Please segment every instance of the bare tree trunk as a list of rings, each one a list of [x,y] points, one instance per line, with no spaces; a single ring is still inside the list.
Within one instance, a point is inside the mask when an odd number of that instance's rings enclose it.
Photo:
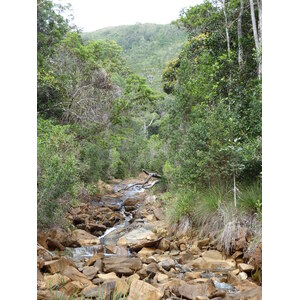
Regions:
[[[258,72],[258,77],[260,80],[261,76],[261,73],[262,69],[261,69],[260,44],[257,29],[255,13],[254,5],[253,0],[249,0],[250,2],[251,17],[252,23],[253,34],[254,36],[255,46],[257,54]]]
[[[234,190],[233,188],[234,194],[234,206],[237,207],[237,196],[236,198],[237,193],[236,182],[235,173],[234,176]]]
[[[240,10],[238,18],[237,30],[238,36],[238,59],[239,67],[241,68],[243,64],[243,49],[241,41],[242,39],[242,18],[244,10],[244,0],[240,0]]]
[[[230,55],[230,40],[229,33],[228,22],[226,10],[226,0],[223,0],[223,9],[225,22],[225,26],[226,38],[227,46],[228,58]]]

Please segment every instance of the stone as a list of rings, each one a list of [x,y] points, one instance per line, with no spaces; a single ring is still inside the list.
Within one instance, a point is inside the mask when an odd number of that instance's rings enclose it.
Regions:
[[[178,250],[171,250],[170,255],[172,256],[176,256],[180,254],[180,251]]]
[[[44,281],[44,277],[40,271],[38,267],[37,269],[37,281]]]
[[[49,238],[47,238],[47,242],[48,248],[50,251],[58,250],[60,251],[64,251],[65,249],[65,248],[60,242],[55,239]]]
[[[254,266],[247,264],[243,263],[239,263],[238,266],[238,267],[240,270],[240,271],[248,273],[255,270]]]
[[[120,278],[116,275],[116,273],[114,272],[110,272],[112,273],[104,274],[98,274],[98,276],[100,280],[101,283],[107,280],[116,279]]]
[[[134,280],[139,280],[140,278],[140,276],[136,273],[126,278],[127,283],[130,285],[133,281]]]
[[[102,259],[97,259],[95,263],[94,264],[94,268],[95,266],[98,270],[98,272],[102,272],[103,266]]]
[[[169,251],[170,249],[170,251],[175,250],[179,250],[177,245],[174,241],[170,243]]]
[[[221,260],[212,258],[210,257],[201,257],[199,258],[194,260],[188,263],[188,265],[196,269],[201,270],[212,271],[210,272],[219,271],[228,271],[233,270],[236,268],[236,264],[234,260],[232,259]]]
[[[225,300],[242,300],[240,299],[247,300],[262,300],[262,288],[260,287],[256,287],[245,291],[243,291],[232,294],[227,294],[225,298]]]
[[[181,255],[178,260],[178,261],[180,264],[184,264],[194,259],[194,256],[190,253],[183,253],[185,254],[181,254]]]
[[[94,285],[99,285],[101,283],[100,278],[97,278],[97,277],[93,279],[92,282]]]
[[[139,299],[148,300],[158,300],[162,299],[163,295],[163,293],[158,289],[146,282],[141,280],[133,280],[133,282],[131,283],[129,295],[127,299],[128,300],[135,300]]]
[[[72,281],[68,283],[61,288],[60,291],[64,293],[65,295],[72,296],[72,295],[80,293],[84,286],[81,282],[77,281]]]
[[[53,274],[57,273],[58,272],[62,272],[66,267],[70,266],[75,267],[75,265],[73,261],[64,257],[61,258],[57,260],[54,260],[45,262],[44,267],[43,267],[48,273]]]
[[[212,285],[208,283],[194,284],[188,284],[185,282],[181,280],[174,280],[173,283],[172,290],[175,295],[179,297],[183,297],[187,299],[193,300],[194,299],[198,296],[203,296],[208,297],[215,289]]]
[[[209,300],[209,298],[204,296],[198,296],[194,299],[197,300]]]
[[[143,248],[138,252],[138,256],[141,257],[150,256],[154,254],[156,250],[157,249],[151,248],[143,247],[145,248]]]
[[[165,283],[167,282],[169,278],[168,275],[159,273],[156,278],[158,283]]]
[[[197,279],[202,278],[202,276],[203,272],[187,272],[189,273],[185,273],[183,277],[183,278],[185,281],[189,281]]]
[[[45,274],[44,279],[46,286],[47,289],[54,289],[54,290],[58,289],[63,286],[67,283],[70,282],[70,278],[67,277],[57,273],[53,275],[46,275]]]
[[[210,250],[206,251],[202,253],[202,257],[206,257],[211,258],[217,260],[222,260],[223,258],[223,257],[222,253],[216,250]]]
[[[221,290],[215,290],[217,291],[213,291],[209,296],[210,299],[214,298],[214,299],[219,297],[220,298],[224,298],[226,296],[226,292]]]
[[[114,272],[119,275],[131,275],[142,268],[142,262],[140,258],[126,257],[105,257],[103,260],[103,270],[105,273],[110,272]]]
[[[68,298],[69,297],[65,296],[64,295],[61,291],[39,290],[37,292],[37,300],[55,300],[53,299],[67,300]]]
[[[190,251],[188,252],[194,255],[199,255],[200,253],[200,249],[199,249],[197,241],[193,243],[191,247],[190,247],[188,251]]]
[[[210,239],[211,238],[204,238],[206,239],[199,240],[198,243],[198,247],[201,248],[205,246],[209,245]]]
[[[169,249],[170,245],[170,241],[166,240],[168,239],[162,238],[158,245],[158,249],[160,249],[164,251],[170,250]]]
[[[175,263],[173,259],[172,258],[169,258],[165,259],[158,264],[167,271],[170,271],[170,269],[175,267]]]
[[[158,220],[165,220],[165,216],[163,210],[160,208],[155,208],[153,211],[153,212],[155,216]]]
[[[187,247],[185,243],[181,243],[179,246],[180,251],[186,251],[187,249]]]
[[[48,246],[46,242],[47,238],[47,237],[46,233],[42,231],[38,231],[37,236],[37,241],[40,245],[46,249],[47,249]]]
[[[71,266],[68,266],[63,270],[62,275],[64,275],[68,277],[72,280],[81,282],[84,286],[87,286],[91,284],[91,281],[85,275],[80,272],[75,268]]]
[[[69,243],[71,242],[72,245],[80,244],[78,245],[80,246],[99,245],[100,243],[98,237],[91,234],[84,230],[80,229],[75,229],[69,236],[68,234]]]
[[[146,272],[149,278],[151,279],[157,274],[159,270],[159,266],[155,263],[150,263],[150,264],[146,266]]]
[[[241,258],[243,256],[243,252],[239,251],[236,251],[231,257],[234,259]]]
[[[121,246],[110,245],[106,245],[106,253],[111,254],[115,254],[119,256],[128,256],[128,251],[127,247]]]
[[[83,270],[83,274],[90,280],[91,280],[95,277],[98,272],[98,268],[91,266],[87,266],[89,267],[85,267]]]
[[[152,231],[144,228],[145,227],[142,227],[135,229],[126,234],[118,240],[117,245],[120,246],[126,246],[130,248],[130,250],[137,251],[143,248],[144,247],[151,247],[157,245],[160,240]]]
[[[248,277],[247,273],[243,272],[241,272],[236,276],[241,280],[246,280]]]
[[[103,257],[104,259],[104,254],[102,253],[97,253],[95,254],[87,260],[86,265],[86,266],[90,266],[95,264],[97,261],[102,259]]]

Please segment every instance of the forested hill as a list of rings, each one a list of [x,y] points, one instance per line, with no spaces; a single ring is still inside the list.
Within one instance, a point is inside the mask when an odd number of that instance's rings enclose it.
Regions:
[[[93,32],[83,33],[82,34],[84,40],[96,40],[100,39],[107,40],[115,40],[123,49],[124,55],[128,65],[133,71],[145,78],[146,78],[151,87],[158,91],[162,91],[161,84],[161,75],[163,70],[169,61],[177,56],[180,50],[187,39],[187,35],[185,31],[179,29],[175,26],[171,25],[151,24],[142,24],[138,23],[134,25],[128,25],[104,28]]]

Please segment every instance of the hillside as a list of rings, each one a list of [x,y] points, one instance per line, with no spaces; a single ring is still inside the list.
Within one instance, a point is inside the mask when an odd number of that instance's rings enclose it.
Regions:
[[[123,47],[124,55],[129,66],[136,73],[146,78],[149,84],[157,91],[162,91],[161,76],[163,70],[169,61],[177,56],[184,43],[187,39],[187,35],[184,31],[177,29],[174,25],[142,24],[138,23],[134,25],[128,25],[104,28],[93,32],[83,33],[82,34],[84,40],[95,40],[99,39],[108,40],[114,40]]]

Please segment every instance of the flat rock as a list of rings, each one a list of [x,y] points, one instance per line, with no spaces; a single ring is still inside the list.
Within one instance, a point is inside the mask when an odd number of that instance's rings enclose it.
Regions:
[[[140,258],[124,257],[105,257],[103,260],[103,271],[107,273],[108,272],[114,272],[119,275],[131,275],[142,268],[142,263]]]
[[[68,238],[72,241],[73,241],[73,245],[74,244],[78,243],[80,246],[99,245],[100,243],[98,237],[91,234],[86,231],[79,229],[77,229],[73,231]]]
[[[91,280],[95,277],[98,272],[98,268],[91,266],[87,267],[86,266],[83,270],[83,274],[90,280]]]
[[[167,271],[170,271],[170,269],[175,267],[175,262],[172,258],[169,258],[165,259],[158,264]]]
[[[252,271],[255,270],[254,266],[247,264],[243,263],[239,263],[238,265],[238,269],[239,267],[240,271],[245,272],[247,273]]]
[[[115,272],[111,272],[107,274],[98,274],[98,276],[100,280],[101,283],[107,280],[116,279],[120,278],[117,276]]]
[[[209,250],[207,251],[206,251],[202,253],[202,257],[206,257],[217,260],[222,260],[223,258],[223,257],[222,253],[216,250]]]
[[[57,260],[47,261],[44,264],[44,268],[48,273],[53,274],[57,273],[58,272],[62,272],[66,267],[70,266],[75,267],[75,265],[73,261],[64,257],[61,258]]]
[[[53,275],[45,275],[44,278],[46,288],[49,289],[49,288],[54,290],[58,289],[69,282],[70,282],[70,278],[67,277],[57,273]]]
[[[210,241],[210,238],[204,238],[206,239],[199,240],[198,243],[198,247],[200,248],[208,245]]]
[[[155,208],[153,211],[153,212],[155,216],[158,220],[164,220],[165,218],[165,216],[163,210],[160,208]]]
[[[60,290],[62,292],[66,295],[71,296],[75,294],[80,293],[84,286],[81,282],[77,281],[72,281],[63,286]],[[58,299],[60,299],[59,297]]]
[[[63,271],[62,274],[68,277],[72,280],[81,282],[84,286],[87,286],[91,284],[91,282],[87,277],[87,276],[80,272],[75,268],[71,266],[67,266]]]
[[[158,300],[162,299],[163,295],[163,293],[158,289],[142,280],[133,280],[133,282],[131,283],[129,295],[127,299],[130,300],[135,300],[139,299],[148,300]]]
[[[200,270],[213,271],[211,272],[218,271],[230,271],[235,269],[236,268],[236,264],[234,260],[232,259],[221,260],[212,258],[210,257],[201,257],[199,258],[194,260],[188,263],[188,265],[196,269]]]

